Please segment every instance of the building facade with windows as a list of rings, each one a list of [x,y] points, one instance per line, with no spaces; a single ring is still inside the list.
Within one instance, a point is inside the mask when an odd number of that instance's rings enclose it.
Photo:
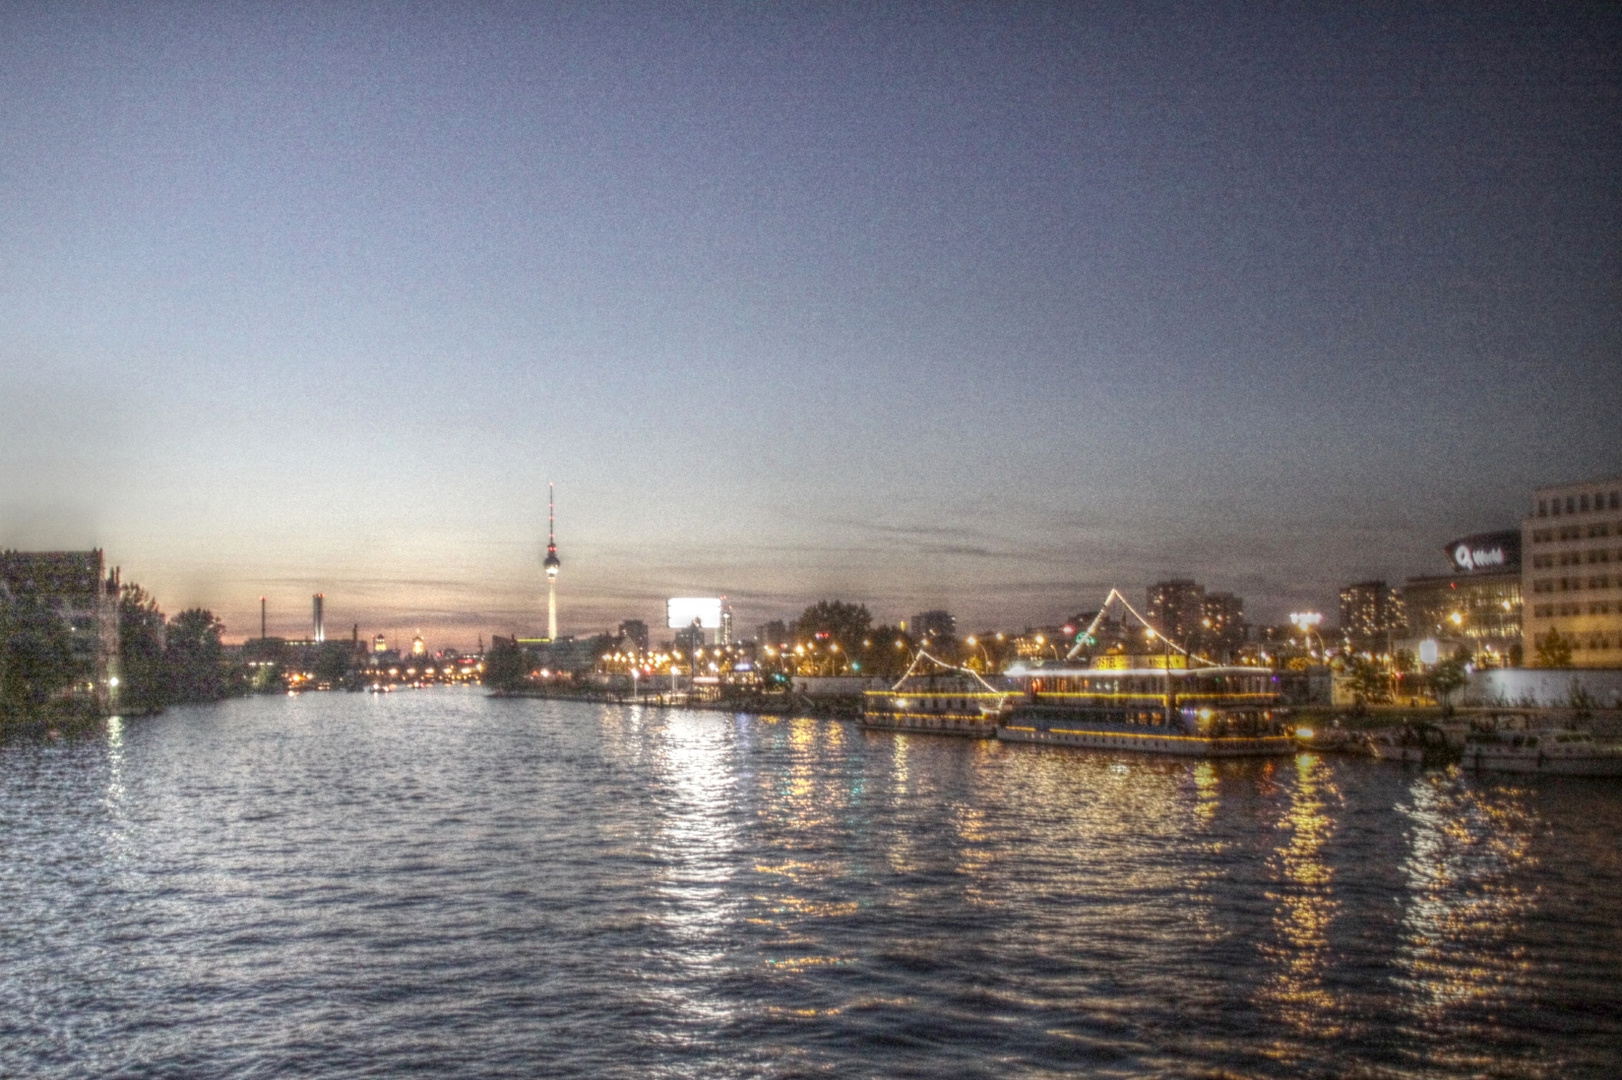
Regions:
[[[930,610],[913,615],[903,626],[916,643],[923,644],[933,640],[955,638],[955,617],[945,610]]]
[[[1443,546],[1452,570],[1448,575],[1408,578],[1402,597],[1410,638],[1417,643],[1428,639],[1437,642],[1441,655],[1449,655],[1462,645],[1479,667],[1518,666],[1524,662],[1521,534],[1515,530],[1465,536]]]
[[[1400,591],[1389,587],[1385,580],[1371,580],[1348,585],[1339,591],[1339,626],[1346,642],[1356,652],[1391,653],[1393,641],[1404,634],[1407,628],[1406,608]]]
[[[1231,592],[1212,592],[1206,594],[1203,606],[1203,618],[1194,639],[1203,653],[1219,658],[1230,658],[1241,650],[1246,642],[1248,628],[1244,616],[1244,600]]]
[[[1146,616],[1156,629],[1179,645],[1208,658],[1230,657],[1244,645],[1247,635],[1243,599],[1230,592],[1208,592],[1203,584],[1193,580],[1177,578],[1159,581],[1149,586],[1146,595]]]
[[[1622,668],[1622,476],[1583,483],[1540,488],[1535,492],[1530,515],[1521,523],[1524,552],[1523,587],[1526,595],[1525,644],[1528,665],[1545,667],[1569,647],[1571,667]]]
[[[18,594],[30,590],[56,610],[71,631],[72,657],[80,679],[74,692],[92,699],[100,708],[115,709],[118,705],[120,576],[117,569],[108,570],[101,549],[86,551],[54,551],[30,552],[11,550],[0,552],[0,593]]]
[[[1155,582],[1147,588],[1145,615],[1157,631],[1181,645],[1192,640],[1204,617],[1206,593],[1203,585],[1191,579],[1174,578]]]

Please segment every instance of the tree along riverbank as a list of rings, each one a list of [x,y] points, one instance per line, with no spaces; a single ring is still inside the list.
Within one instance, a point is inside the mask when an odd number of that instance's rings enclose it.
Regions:
[[[84,632],[73,626],[59,604],[31,589],[0,593],[0,732],[47,731],[91,723],[107,714],[138,715],[155,713],[172,704],[213,701],[248,692],[247,671],[228,660],[222,643],[223,624],[208,610],[194,607],[167,618],[154,599],[137,584],[125,584],[120,591],[117,649],[113,656],[74,649],[75,634]],[[99,700],[92,690],[104,678],[112,691]]]

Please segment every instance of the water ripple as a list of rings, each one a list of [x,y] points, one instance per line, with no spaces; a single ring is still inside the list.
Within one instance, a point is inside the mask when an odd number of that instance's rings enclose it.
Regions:
[[[1525,1077],[1614,1076],[1622,1043],[1622,789],[1604,783],[1503,781],[1306,755],[1287,762],[1172,762],[871,732],[827,721],[507,700],[447,690],[383,696],[320,695],[243,701],[109,724],[97,738],[0,746],[0,1074],[38,1076],[785,1076]]]

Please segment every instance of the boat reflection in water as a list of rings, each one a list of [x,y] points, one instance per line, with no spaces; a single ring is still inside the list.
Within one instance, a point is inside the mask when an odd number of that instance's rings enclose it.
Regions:
[[[1431,773],[1415,777],[1398,809],[1410,822],[1408,852],[1401,866],[1405,880],[1399,893],[1402,912],[1393,980],[1414,1023],[1425,1030],[1484,1028],[1496,1018],[1546,994],[1525,945],[1528,918],[1539,905],[1538,862],[1532,850],[1540,823],[1523,789],[1473,785],[1457,774]],[[1463,1043],[1431,1047],[1427,1064],[1454,1073],[1473,1071],[1479,1075],[1504,1069],[1506,1062],[1481,1048]]]
[[[1343,1001],[1325,985],[1325,976],[1333,958],[1328,932],[1340,906],[1333,893],[1335,869],[1327,860],[1324,849],[1336,830],[1328,809],[1338,809],[1342,800],[1327,766],[1317,754],[1303,753],[1296,758],[1296,778],[1287,811],[1278,825],[1284,840],[1268,862],[1276,879],[1266,895],[1276,906],[1272,922],[1273,937],[1258,947],[1273,975],[1259,988],[1258,999],[1273,1015],[1303,1036],[1334,1037],[1344,1027]],[[1280,1047],[1279,1057],[1294,1057],[1288,1047]]]

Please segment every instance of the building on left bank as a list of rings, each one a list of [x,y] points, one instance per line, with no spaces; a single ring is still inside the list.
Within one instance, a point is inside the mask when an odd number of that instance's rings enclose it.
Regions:
[[[72,657],[77,676],[73,695],[93,702],[100,710],[111,711],[118,708],[120,675],[119,656],[120,571],[106,567],[102,549],[86,551],[0,551],[0,592],[12,597],[31,592],[56,611],[71,631]]]

